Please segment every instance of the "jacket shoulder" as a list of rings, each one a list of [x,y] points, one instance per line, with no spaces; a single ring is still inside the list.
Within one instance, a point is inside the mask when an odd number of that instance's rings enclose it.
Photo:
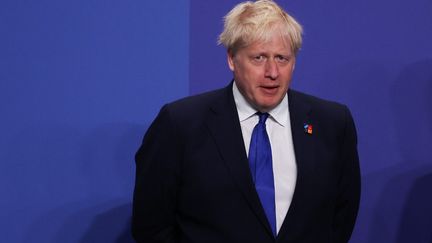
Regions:
[[[316,115],[324,118],[335,119],[341,119],[347,115],[350,115],[350,112],[347,106],[338,102],[328,100],[311,95],[301,92],[294,90],[289,91],[290,102],[305,104],[310,107],[312,113]]]
[[[313,108],[316,107],[324,109],[347,109],[346,105],[333,101],[321,98],[295,90],[289,90],[291,98],[302,102],[305,102],[313,107]]]
[[[201,109],[207,108],[212,104],[217,101],[222,99],[228,95],[228,88],[222,88],[220,89],[214,90],[203,93],[190,96],[186,97],[180,99],[169,103],[164,105],[170,109],[177,110],[181,112],[186,112],[190,110],[196,112]]]
[[[228,108],[227,106],[232,108],[231,101],[232,93],[229,86],[224,88],[211,91],[200,94],[189,96],[169,103],[164,105],[158,115],[166,113],[170,120],[182,126],[186,126],[186,127],[199,125],[203,121],[207,118],[210,113],[212,107],[222,107]]]

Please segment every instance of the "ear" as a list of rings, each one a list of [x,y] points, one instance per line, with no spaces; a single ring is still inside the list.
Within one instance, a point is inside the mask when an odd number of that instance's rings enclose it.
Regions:
[[[227,59],[228,65],[231,71],[234,71],[235,69],[234,60],[234,56],[229,50],[227,53]]]

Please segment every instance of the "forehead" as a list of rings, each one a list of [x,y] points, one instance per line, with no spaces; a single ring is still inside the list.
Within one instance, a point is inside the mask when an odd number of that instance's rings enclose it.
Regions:
[[[245,51],[250,52],[274,52],[278,53],[291,54],[292,51],[291,48],[290,42],[288,37],[285,37],[279,34],[280,33],[276,33],[271,36],[265,40],[257,40],[253,42],[249,45],[243,48]]]

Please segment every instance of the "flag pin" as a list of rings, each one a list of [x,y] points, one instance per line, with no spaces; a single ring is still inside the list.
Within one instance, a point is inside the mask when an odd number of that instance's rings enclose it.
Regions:
[[[308,134],[312,135],[313,131],[313,126],[309,124],[306,124],[305,122],[304,127],[304,132]]]

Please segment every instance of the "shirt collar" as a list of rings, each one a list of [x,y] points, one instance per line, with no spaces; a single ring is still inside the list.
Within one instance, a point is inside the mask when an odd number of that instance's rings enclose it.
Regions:
[[[240,92],[237,86],[235,80],[233,83],[233,94],[238,113],[239,118],[240,122],[244,121],[255,115],[257,110],[251,106]],[[279,124],[284,127],[287,125],[289,112],[288,107],[288,97],[286,93],[283,100],[274,108],[268,112],[273,119],[275,121]]]

